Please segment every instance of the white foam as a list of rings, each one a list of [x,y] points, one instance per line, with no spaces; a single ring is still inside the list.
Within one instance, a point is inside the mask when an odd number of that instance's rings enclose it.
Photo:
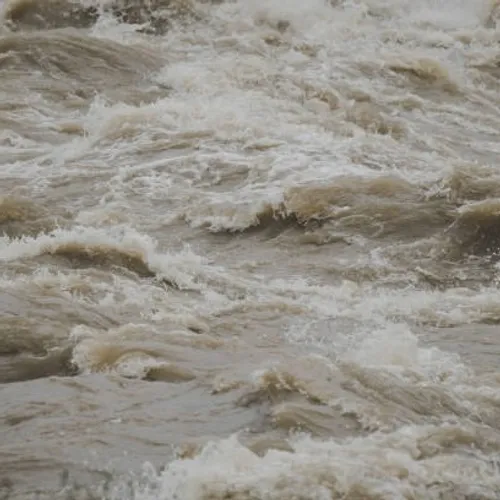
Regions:
[[[486,465],[480,454],[462,455],[458,453],[440,454],[441,447],[437,439],[436,448],[438,454],[435,458],[422,456],[420,442],[442,432],[460,433],[460,429],[450,426],[448,430],[427,426],[422,428],[404,427],[393,433],[373,435],[357,439],[316,441],[307,437],[297,437],[291,441],[294,453],[272,450],[263,457],[259,457],[240,444],[236,436],[208,444],[197,458],[173,461],[156,479],[150,466],[145,468],[143,487],[137,486],[134,493],[140,500],[172,500],[178,498],[193,500],[228,497],[243,500],[262,498],[273,500],[298,497],[313,500],[328,500],[349,495],[368,498],[375,497],[390,498],[395,500],[436,498],[442,492],[470,493],[481,490],[491,499],[500,486],[500,475],[494,464]],[[108,497],[115,500],[124,491],[117,487]],[[455,486],[456,490],[449,490],[450,483]]]

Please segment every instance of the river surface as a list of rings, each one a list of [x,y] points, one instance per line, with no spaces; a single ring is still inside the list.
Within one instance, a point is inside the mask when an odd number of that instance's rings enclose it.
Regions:
[[[3,0],[0,12],[0,499],[207,500],[495,500],[500,498],[500,2],[492,0],[115,0]]]

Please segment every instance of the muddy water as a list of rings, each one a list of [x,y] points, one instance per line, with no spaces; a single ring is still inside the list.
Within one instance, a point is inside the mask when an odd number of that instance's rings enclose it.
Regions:
[[[241,0],[222,2],[168,0],[136,1],[5,0],[1,5],[0,65],[0,498],[71,498],[197,500],[233,499],[472,500],[500,499],[500,293],[499,289],[500,213],[500,96],[500,4],[492,0],[353,1]]]

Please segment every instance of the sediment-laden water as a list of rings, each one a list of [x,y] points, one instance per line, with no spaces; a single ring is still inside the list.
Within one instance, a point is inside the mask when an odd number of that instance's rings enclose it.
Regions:
[[[4,0],[1,6],[0,55],[0,497],[126,500],[491,500],[500,498],[500,169],[500,4],[493,0],[241,0],[229,1],[149,0]]]

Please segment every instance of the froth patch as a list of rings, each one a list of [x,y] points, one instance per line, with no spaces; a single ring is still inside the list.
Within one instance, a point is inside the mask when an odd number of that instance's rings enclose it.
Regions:
[[[110,10],[119,21],[129,24],[143,25],[143,31],[154,34],[160,34],[164,33],[171,27],[173,23],[188,19],[200,19],[200,14],[193,0],[116,0],[111,3]]]
[[[494,499],[500,487],[500,476],[495,465],[494,452],[487,450],[485,456],[471,446],[470,442],[480,443],[482,439],[473,437],[481,432],[475,427],[444,426],[438,427],[429,425],[421,427],[408,426],[391,433],[379,434],[351,439],[318,441],[303,436],[290,440],[292,451],[272,450],[260,457],[241,444],[236,436],[225,440],[209,442],[196,457],[172,461],[155,477],[148,468],[141,486],[137,483],[135,493],[137,499],[148,499],[153,487],[163,499],[183,498],[197,500],[220,498],[235,500],[299,498],[306,500],[323,500],[340,499],[349,500],[393,498],[414,498],[420,500],[432,498],[472,498],[480,493],[484,499]],[[111,494],[109,498],[116,500],[118,496]],[[448,443],[457,443],[453,448]]]

